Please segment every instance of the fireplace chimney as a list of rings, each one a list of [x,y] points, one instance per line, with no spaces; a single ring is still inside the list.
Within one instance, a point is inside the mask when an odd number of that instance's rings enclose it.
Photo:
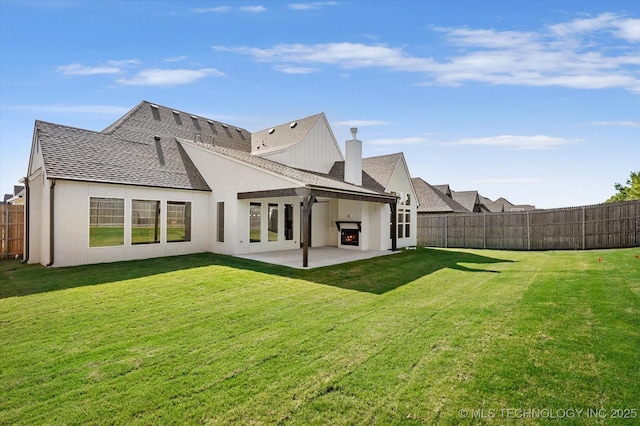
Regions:
[[[356,138],[358,128],[355,127],[350,129],[352,136],[351,140],[346,141],[345,146],[346,155],[344,177],[346,182],[360,186],[362,185],[362,142]]]

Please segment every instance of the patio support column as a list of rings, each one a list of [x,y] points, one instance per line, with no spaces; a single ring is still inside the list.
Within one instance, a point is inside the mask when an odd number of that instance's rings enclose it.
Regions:
[[[316,196],[308,196],[304,195],[303,198],[302,230],[303,246],[303,267],[308,267],[308,253],[310,234],[310,219],[311,215],[312,207],[316,200]]]
[[[392,245],[391,250],[393,251],[397,251],[397,198],[393,203],[389,203],[391,210],[391,234],[390,236],[392,241]]]

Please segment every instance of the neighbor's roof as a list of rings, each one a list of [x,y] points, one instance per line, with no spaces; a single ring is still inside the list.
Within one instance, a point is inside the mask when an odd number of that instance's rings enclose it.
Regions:
[[[469,213],[469,210],[428,183],[421,178],[411,178],[416,191],[419,203],[418,213],[441,213],[462,212]]]
[[[451,191],[452,198],[457,202],[466,208],[471,212],[475,212],[475,208],[479,203],[479,197],[477,191]]]
[[[449,185],[447,184],[439,184],[437,185],[432,185],[433,187],[446,195],[446,196],[451,197],[451,190]]]
[[[102,133],[109,134],[131,140],[137,140],[141,138],[158,135],[162,137],[179,137],[184,139],[227,147],[251,153],[251,133],[244,129],[195,115],[143,101],[114,123],[105,129]]]
[[[251,152],[256,155],[261,155],[284,150],[302,141],[308,134],[320,118],[324,116],[323,112],[314,115],[296,120],[260,131],[251,134]]]
[[[210,191],[210,188],[180,144],[174,138],[164,137],[157,141],[151,135],[139,136],[135,142],[118,136],[40,121],[36,121],[35,131],[43,155],[45,171],[48,177],[62,179],[181,189]]]
[[[323,174],[290,167],[283,164],[248,153],[232,149],[201,143],[194,143],[196,145],[218,154],[267,171],[274,173],[286,178],[292,179],[304,185],[322,188],[374,195],[390,195],[382,191],[378,191],[347,183],[328,174]],[[193,141],[182,139],[177,140],[182,143],[193,143]]]
[[[480,200],[481,204],[481,207],[488,212],[502,212],[503,210],[502,205],[499,205],[493,201],[488,198],[481,195],[479,195]]]

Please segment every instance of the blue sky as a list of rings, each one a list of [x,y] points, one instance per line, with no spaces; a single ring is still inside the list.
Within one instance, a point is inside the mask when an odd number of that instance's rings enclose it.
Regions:
[[[631,171],[640,171],[640,3],[636,1],[437,1],[210,1],[130,1],[0,0],[0,193],[10,192],[26,172],[35,119],[100,131],[144,100],[256,131],[324,111],[340,144],[350,138],[349,127],[358,127],[365,157],[404,151],[412,175],[434,184],[450,183],[452,190],[476,190],[493,200],[502,196],[514,203],[528,203],[547,208],[601,203],[615,192],[613,183],[626,181]]]

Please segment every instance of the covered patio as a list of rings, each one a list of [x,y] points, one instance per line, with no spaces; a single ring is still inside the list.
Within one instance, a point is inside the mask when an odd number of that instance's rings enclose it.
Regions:
[[[367,250],[361,251],[341,249],[336,247],[325,246],[323,247],[309,247],[308,249],[311,254],[308,259],[308,266],[303,266],[303,248],[291,250],[276,251],[257,253],[238,255],[236,257],[264,262],[293,268],[304,269],[316,268],[349,262],[398,253],[398,251],[384,250],[380,251],[374,250]]]

